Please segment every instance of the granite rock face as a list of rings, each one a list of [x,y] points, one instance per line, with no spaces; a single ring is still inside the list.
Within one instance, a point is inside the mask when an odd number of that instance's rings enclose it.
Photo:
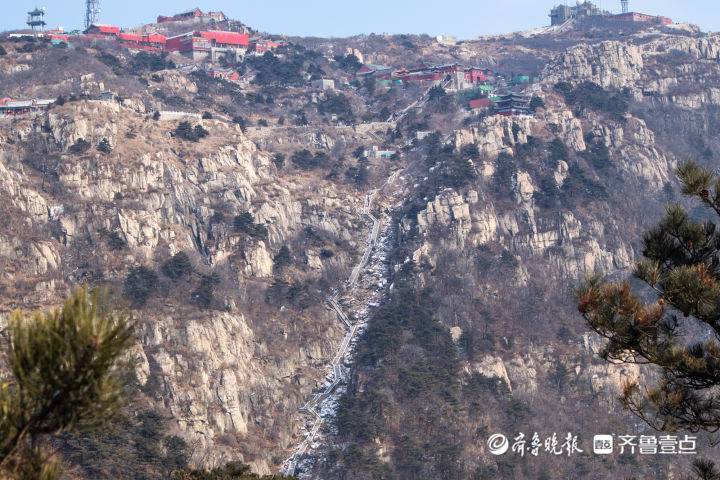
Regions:
[[[189,302],[192,286],[177,298],[171,290],[136,313],[141,320],[141,332],[134,353],[139,360],[136,374],[153,400],[170,412],[193,449],[193,462],[212,466],[231,460],[244,460],[263,473],[277,470],[276,460],[295,443],[297,409],[324,374],[321,368],[344,333],[333,316],[317,303],[302,311],[263,307],[259,286],[272,280],[276,252],[308,228],[347,241],[347,251],[337,250],[332,264],[341,269],[357,255],[355,239],[364,237],[364,221],[357,214],[363,198],[355,200],[332,186],[318,190],[287,178],[279,178],[267,152],[261,151],[237,129],[219,122],[206,122],[213,140],[197,145],[182,145],[167,137],[168,122],[150,122],[135,109],[107,102],[78,102],[51,111],[46,118],[20,120],[11,128],[0,126],[3,137],[41,139],[59,151],[37,161],[53,161],[57,174],[52,188],[43,187],[42,180],[33,174],[18,143],[0,149],[0,187],[3,218],[12,219],[0,232],[0,263],[4,266],[0,284],[17,295],[2,296],[2,309],[48,307],[59,302],[66,292],[85,279],[102,278],[121,284],[128,269],[142,264],[158,270],[163,261],[181,250],[189,254],[198,273],[217,272],[222,276],[225,311],[197,309]],[[267,238],[251,238],[233,229],[233,216],[250,211],[256,224],[266,227]],[[81,139],[96,145],[105,137],[115,146],[110,156],[92,150],[80,156],[67,151]],[[243,441],[271,434],[276,437],[274,449],[236,448]],[[326,274],[326,262],[311,251],[312,269],[298,272],[297,280]]]
[[[545,78],[550,82],[568,81],[572,82],[585,81],[592,81],[604,87],[620,88],[633,85],[641,78],[644,66],[642,51],[639,47],[616,41],[607,41],[596,45],[581,45],[573,47],[558,56],[555,63],[548,68],[545,73]]]

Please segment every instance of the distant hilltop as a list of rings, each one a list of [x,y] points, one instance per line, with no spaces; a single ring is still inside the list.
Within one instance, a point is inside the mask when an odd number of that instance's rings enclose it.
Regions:
[[[194,9],[170,16],[165,16],[161,15],[157,17],[157,24],[164,23],[198,20],[213,20],[217,22],[227,21],[227,18],[223,12],[204,12],[199,8],[194,8]]]
[[[573,19],[579,19],[593,17],[603,17],[607,19],[622,22],[627,22],[662,25],[669,25],[673,23],[673,19],[662,16],[656,16],[633,12],[626,12],[627,3],[623,1],[623,13],[619,14],[614,14],[600,8],[591,1],[586,1],[582,2],[578,1],[575,6],[570,6],[563,4],[554,7],[550,12],[551,26],[561,25]]]
[[[285,42],[272,40],[256,32],[239,22],[231,20],[222,12],[203,12],[199,7],[170,16],[159,15],[155,23],[127,30],[117,25],[105,23],[93,22],[83,31],[44,30],[45,21],[29,20],[28,24],[37,24],[39,28],[30,31],[11,33],[8,38],[47,39],[51,44],[70,46],[78,42],[113,42],[134,52],[144,51],[149,52],[176,53],[194,60],[207,60],[215,63],[222,59],[240,61],[247,55],[261,55],[285,45]],[[42,19],[45,12],[40,10],[28,13]]]

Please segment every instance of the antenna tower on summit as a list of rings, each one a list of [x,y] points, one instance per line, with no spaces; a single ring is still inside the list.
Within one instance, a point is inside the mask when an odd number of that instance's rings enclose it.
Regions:
[[[621,0],[622,8],[622,13],[628,13],[629,11],[629,0]]]
[[[100,12],[100,0],[86,0],[85,26],[86,31],[92,24],[98,23]]]

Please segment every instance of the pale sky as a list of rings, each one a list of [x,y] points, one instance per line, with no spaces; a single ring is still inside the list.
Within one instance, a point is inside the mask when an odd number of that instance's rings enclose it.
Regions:
[[[204,10],[224,11],[227,15],[259,30],[280,34],[307,36],[347,36],[362,33],[419,33],[455,35],[460,38],[473,38],[481,35],[503,33],[528,29],[548,24],[548,10],[562,0],[419,0],[161,0],[101,0],[103,22],[129,27],[151,22],[160,14],[171,14],[190,9],[197,6]],[[26,12],[37,6],[46,8],[49,26],[62,26],[67,30],[82,28],[85,0],[3,0],[0,31],[24,27]],[[631,11],[669,16],[677,21],[695,23],[706,31],[720,31],[720,0],[630,0]],[[598,0],[604,9],[620,11],[620,0]],[[565,0],[569,5],[575,0]]]

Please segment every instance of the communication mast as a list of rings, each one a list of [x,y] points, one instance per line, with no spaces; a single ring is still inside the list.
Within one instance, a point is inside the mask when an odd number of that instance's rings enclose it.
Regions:
[[[36,30],[43,31],[47,23],[44,20],[45,12],[45,8],[40,9],[36,7],[33,11],[28,12],[27,25],[34,31]]]
[[[97,23],[99,19],[100,9],[100,0],[86,0],[85,26],[86,30],[93,24]]]
[[[629,0],[621,0],[622,8],[622,13],[628,13],[629,11]]]

